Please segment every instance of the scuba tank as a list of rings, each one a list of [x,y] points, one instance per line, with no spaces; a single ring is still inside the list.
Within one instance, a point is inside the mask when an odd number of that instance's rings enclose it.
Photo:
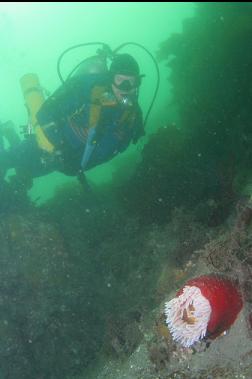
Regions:
[[[88,43],[80,44],[72,46],[62,52],[58,59],[57,64],[57,70],[58,76],[62,84],[67,82],[72,76],[77,76],[83,74],[91,74],[104,73],[108,72],[107,62],[108,58],[112,56],[112,52],[109,46],[103,43],[99,42],[90,42]],[[90,46],[91,45],[101,45],[101,48],[96,51],[96,55],[86,58],[76,65],[73,69],[68,75],[66,79],[63,79],[61,68],[61,63],[64,56],[69,52],[75,49],[78,49],[82,47]]]
[[[106,59],[98,55],[97,55],[87,58],[79,64],[77,69],[75,71],[72,76],[76,77],[85,74],[96,74],[100,73],[104,74],[108,72],[107,64],[106,63]]]
[[[36,74],[30,73],[29,74],[25,74],[22,78],[21,76],[20,83],[22,92],[29,117],[30,128],[27,133],[31,132],[32,129],[37,123],[36,115],[41,106],[44,102],[45,100],[44,96],[43,91],[40,85],[38,76]]]
[[[23,75],[20,80],[21,89],[24,97],[25,103],[26,108],[28,113],[29,119],[27,126],[23,127],[25,136],[29,136],[35,132],[37,142],[40,148],[50,153],[54,151],[54,147],[47,138],[44,133],[42,129],[38,124],[37,118],[36,116],[38,111],[44,102],[45,100],[44,92],[40,84],[39,79],[37,75],[32,73]]]

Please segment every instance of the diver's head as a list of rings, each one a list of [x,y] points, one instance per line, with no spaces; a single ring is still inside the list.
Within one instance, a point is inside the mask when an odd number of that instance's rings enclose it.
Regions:
[[[139,67],[136,61],[131,55],[127,54],[117,54],[114,58],[111,64],[109,72],[112,84],[112,89],[117,101],[124,105],[132,105],[137,100],[138,90],[141,83],[141,77]]]

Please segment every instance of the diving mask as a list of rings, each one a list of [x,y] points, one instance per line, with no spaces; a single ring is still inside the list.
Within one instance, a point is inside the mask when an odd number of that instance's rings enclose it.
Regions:
[[[139,77],[131,75],[115,74],[117,75],[114,75],[113,85],[120,90],[125,91],[130,91],[139,87],[140,83]]]

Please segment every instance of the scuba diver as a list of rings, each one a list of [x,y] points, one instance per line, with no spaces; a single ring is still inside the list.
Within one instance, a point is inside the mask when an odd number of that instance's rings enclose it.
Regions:
[[[27,86],[27,75],[20,80],[30,119],[27,131],[28,137],[17,144],[10,145],[9,149],[0,151],[0,170],[5,173],[9,168],[15,168],[17,175],[21,175],[27,183],[32,183],[32,178],[42,176],[54,171],[59,171],[67,175],[78,176],[82,184],[86,184],[84,172],[109,160],[126,150],[131,142],[136,144],[139,138],[144,135],[144,125],[141,108],[138,103],[138,98],[142,77],[137,61],[130,54],[111,53],[111,63],[108,70],[107,66],[107,51],[102,50],[92,59],[88,58],[76,67],[74,71],[68,77],[66,81],[59,75],[63,83],[55,92],[44,101],[41,87],[37,78],[32,74],[28,74],[29,84]],[[33,129],[34,133],[29,133],[29,128]],[[33,107],[30,106],[32,97]]]

